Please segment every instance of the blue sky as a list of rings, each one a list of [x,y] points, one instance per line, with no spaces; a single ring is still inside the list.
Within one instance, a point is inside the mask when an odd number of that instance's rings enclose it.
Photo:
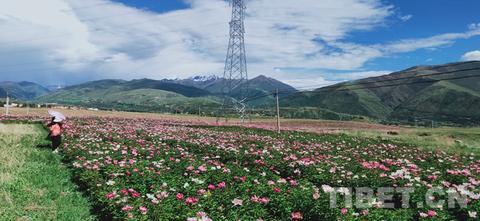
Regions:
[[[86,81],[108,78],[132,79],[139,78],[184,78],[196,75],[222,75],[228,38],[229,4],[223,0],[48,0],[41,1],[19,0],[4,3],[0,9],[0,31],[5,34],[0,35],[0,80],[28,80],[48,84],[73,84]],[[419,65],[430,65],[469,60],[480,60],[480,17],[478,13],[480,0],[420,0],[247,0],[246,39],[250,78],[262,74],[267,75],[299,87],[318,87],[343,81],[384,74]],[[293,27],[288,30],[280,27]]]
[[[169,11],[176,10],[185,9],[189,7],[190,6],[183,1],[179,0],[115,0],[113,1],[118,2],[134,7],[139,8],[143,8],[160,13],[164,13]]]

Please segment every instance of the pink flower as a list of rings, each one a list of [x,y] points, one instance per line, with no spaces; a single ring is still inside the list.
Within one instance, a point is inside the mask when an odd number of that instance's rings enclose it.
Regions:
[[[298,185],[297,181],[295,180],[290,180],[290,185],[294,187]]]
[[[341,212],[343,215],[347,214],[348,210],[347,208],[343,208],[342,207]]]
[[[369,211],[367,210],[363,210],[361,213],[362,215],[367,216],[369,213]]]
[[[163,191],[155,196],[159,199],[163,199],[168,197],[169,196],[168,192]]]
[[[147,215],[148,209],[146,207],[142,206],[140,206],[139,210],[141,214],[145,215],[146,213]]]
[[[187,205],[193,205],[197,203],[198,203],[199,200],[197,198],[193,197],[188,197],[185,201]]]
[[[246,182],[247,178],[246,176],[242,176],[241,178],[240,176],[240,180],[243,182]]]
[[[137,198],[141,196],[140,195],[138,192],[132,192],[131,194],[133,198]]]
[[[198,167],[198,170],[202,172],[206,172],[207,170],[205,166],[203,165],[202,165]]]
[[[127,212],[131,210],[132,208],[133,210],[133,207],[129,205],[125,205],[122,209],[123,212]]]
[[[116,194],[115,192],[111,192],[113,193],[108,193],[106,196],[106,198],[110,200],[111,199],[115,198]]]
[[[268,200],[270,199],[266,197],[262,197],[261,199],[260,197],[260,203],[263,204],[268,204],[270,200]]]
[[[291,218],[294,220],[299,220],[303,219],[301,212],[294,212],[291,214]]]
[[[226,183],[224,182],[222,182],[218,184],[217,187],[221,189],[225,188],[226,187]]]
[[[335,173],[337,169],[336,167],[331,167],[333,168],[330,168],[329,172],[331,173]]]
[[[176,195],[176,199],[178,200],[182,200],[184,197],[185,196],[181,193],[177,193]]]
[[[278,187],[275,187],[274,190],[275,193],[280,193],[281,191],[282,190]]]
[[[319,192],[314,192],[312,196],[314,200],[315,199],[316,200],[320,198],[320,196]]]
[[[427,213],[428,216],[430,217],[434,217],[438,214],[433,210],[429,210]]]
[[[200,189],[197,191],[197,195],[205,195],[206,192],[208,192],[204,189]]]

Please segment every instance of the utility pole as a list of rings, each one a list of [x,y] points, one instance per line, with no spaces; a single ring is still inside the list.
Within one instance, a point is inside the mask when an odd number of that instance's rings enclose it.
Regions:
[[[6,102],[5,109],[6,111],[5,116],[9,116],[10,101],[10,99],[8,94],[7,92]]]
[[[276,91],[276,103],[277,119],[277,132],[279,133],[281,132],[280,125],[280,113],[279,98],[279,92],[277,88]]]

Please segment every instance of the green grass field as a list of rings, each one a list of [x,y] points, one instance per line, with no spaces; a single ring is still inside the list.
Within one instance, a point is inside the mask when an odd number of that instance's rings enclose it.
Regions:
[[[413,128],[401,131],[396,134],[388,134],[384,132],[370,131],[365,131],[345,132],[346,134],[355,136],[368,137],[381,137],[385,139],[392,139],[415,145],[422,148],[430,150],[442,150],[455,153],[480,153],[480,128],[454,128],[446,127],[444,128]]]
[[[41,125],[0,124],[0,220],[93,220],[94,218],[90,213],[90,204],[75,187],[70,178],[70,171],[62,164],[59,156],[53,153],[46,147],[40,147],[49,144],[43,140],[46,134]]]

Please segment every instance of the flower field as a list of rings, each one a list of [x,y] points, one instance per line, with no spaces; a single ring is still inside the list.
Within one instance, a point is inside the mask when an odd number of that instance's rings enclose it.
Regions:
[[[155,120],[139,120],[112,118],[78,118],[69,120],[65,128],[65,143],[61,152],[74,169],[75,176],[94,201],[103,217],[124,220],[327,220],[477,220],[480,209],[480,159],[473,155],[454,155],[441,152],[430,152],[412,146],[385,140],[353,137],[342,135],[321,135],[292,132],[286,132],[280,135],[266,130],[229,127],[193,126],[183,122]],[[360,208],[349,206],[341,200],[332,208],[330,203],[332,193],[340,199],[352,192],[348,189],[356,187],[414,187],[409,200],[411,208],[404,208],[398,204],[398,194],[393,199],[396,208],[390,209],[383,208],[375,198],[367,202],[368,207]],[[465,197],[466,208],[418,207],[418,203],[423,202],[425,193],[436,186]],[[446,195],[438,194],[434,200],[447,200]],[[338,191],[333,187],[344,187]]]

